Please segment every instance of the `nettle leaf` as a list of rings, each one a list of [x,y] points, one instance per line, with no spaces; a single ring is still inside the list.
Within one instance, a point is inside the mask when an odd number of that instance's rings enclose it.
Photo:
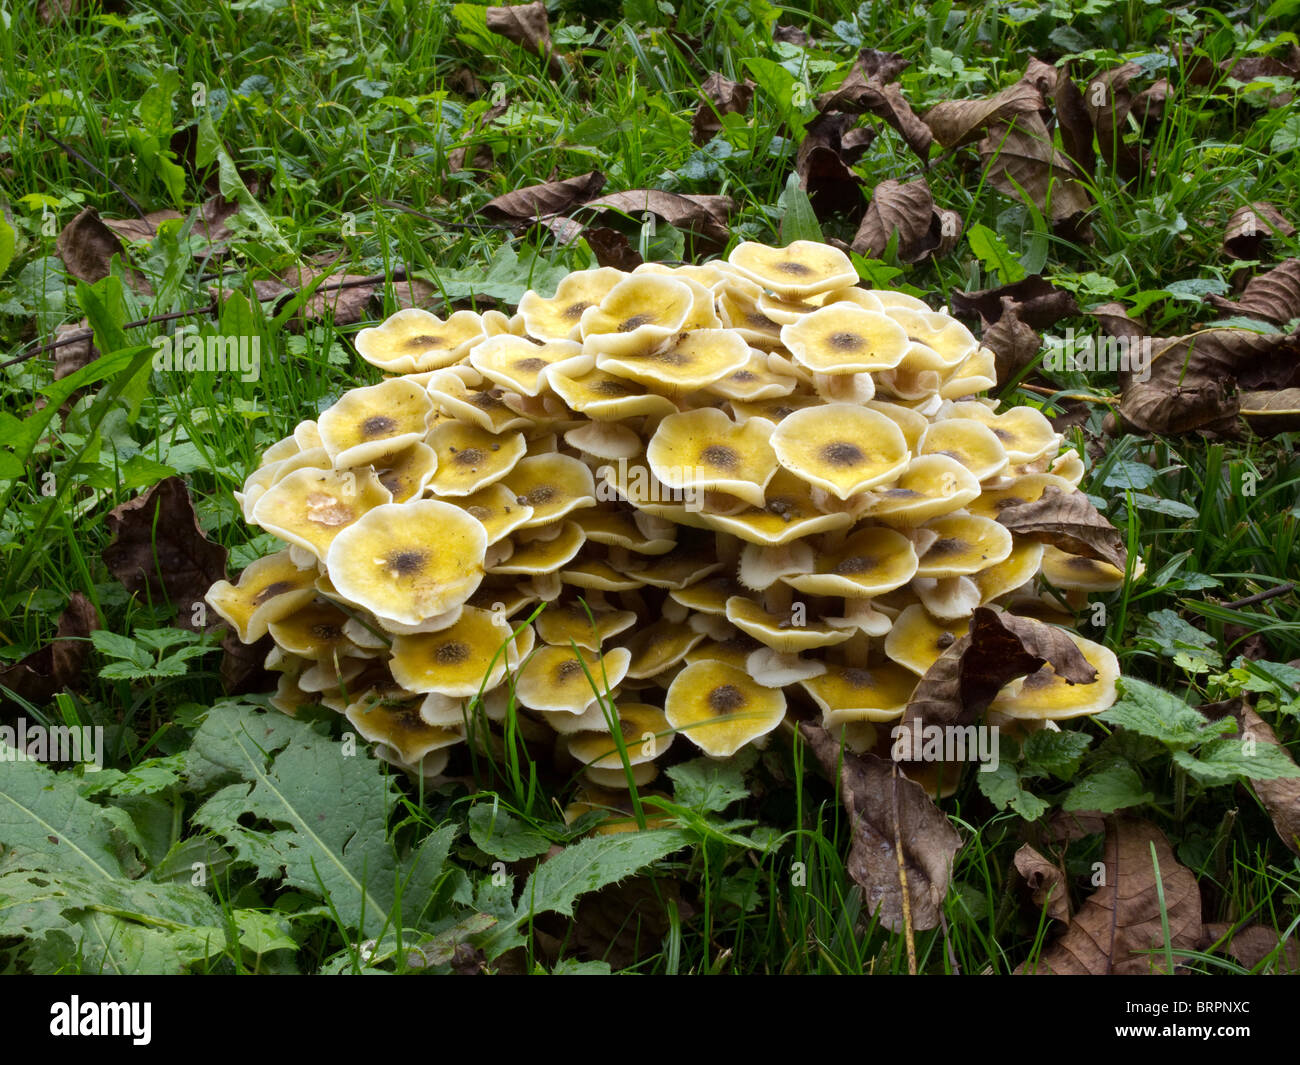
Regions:
[[[1140,490],[1150,487],[1158,477],[1158,472],[1147,464],[1130,460],[1118,460],[1111,468],[1104,478],[1102,483],[1107,487]]]
[[[1056,732],[1044,730],[1031,734],[1025,741],[1023,751],[1025,762],[1022,775],[1028,776],[1049,774],[1064,782],[1070,780],[1077,772],[1081,759],[1093,740],[1091,736],[1081,732],[1070,730]]]
[[[1221,657],[1215,640],[1208,634],[1196,628],[1182,618],[1173,610],[1163,609],[1152,612],[1139,624],[1138,637],[1150,641],[1164,657],[1175,658],[1178,654],[1191,652],[1194,656],[1217,667],[1221,665]]]
[[[1202,745],[1194,755],[1187,751],[1175,751],[1173,761],[1200,783],[1212,786],[1253,779],[1266,780],[1300,777],[1300,770],[1282,748],[1268,743],[1245,743],[1241,740],[1224,738],[1210,741]]]
[[[529,878],[519,900],[516,916],[520,921],[532,914],[553,912],[572,917],[574,903],[582,895],[624,879],[659,859],[687,845],[692,837],[678,829],[658,829],[587,838],[564,849],[560,854],[538,866]]]
[[[1115,762],[1082,778],[1066,795],[1062,803],[1062,809],[1069,811],[1087,810],[1109,813],[1119,809],[1144,804],[1153,800],[1155,796],[1151,792],[1144,790],[1140,776],[1132,766],[1124,762]]]
[[[1025,820],[1034,821],[1050,808],[1048,803],[1022,788],[1018,768],[1010,761],[1001,761],[995,770],[987,772],[982,771],[975,773],[980,791],[999,809],[1010,807]]]
[[[371,934],[384,927],[405,875],[387,831],[388,816],[399,794],[378,760],[366,755],[345,756],[343,746],[295,719],[228,704],[213,708],[196,735],[191,752],[191,778],[227,774],[239,778],[213,795],[194,815],[193,821],[219,835],[234,851],[238,860],[254,866],[260,879],[279,879],[312,895],[329,897],[345,925]],[[249,828],[242,822],[250,816],[272,827]]]
[[[1160,688],[1128,676],[1119,682],[1122,697],[1109,709],[1098,716],[1099,720],[1154,738],[1172,748],[1190,748],[1212,739],[1234,727],[1232,718],[1210,721],[1182,700]]]
[[[703,812],[719,812],[731,804],[748,796],[750,791],[744,782],[744,773],[754,761],[742,751],[725,763],[703,757],[679,764],[668,769],[667,773],[674,783],[674,797],[679,804]]]
[[[493,857],[512,862],[544,854],[551,847],[551,842],[544,834],[490,802],[482,802],[471,808],[469,815],[469,835],[478,848]]]

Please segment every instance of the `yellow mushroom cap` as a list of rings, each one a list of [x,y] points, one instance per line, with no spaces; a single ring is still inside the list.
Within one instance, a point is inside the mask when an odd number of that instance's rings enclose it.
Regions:
[[[884,313],[900,325],[912,346],[909,355],[918,368],[940,370],[954,368],[975,353],[979,345],[975,338],[961,322],[943,313],[899,307],[886,307]]]
[[[898,425],[910,450],[915,452],[926,429],[930,424],[930,419],[910,407],[901,404],[875,399],[865,401],[865,407],[886,415]]]
[[[679,663],[687,653],[704,639],[704,634],[697,632],[682,624],[661,620],[639,630],[627,641],[627,648],[632,656],[627,673],[628,679],[637,680],[650,678]]]
[[[377,506],[391,503],[391,495],[370,469],[341,471],[304,468],[290,473],[261,496],[253,508],[253,521],[267,531],[324,559],[333,539]]]
[[[490,567],[489,572],[495,574],[532,575],[550,573],[558,570],[572,560],[582,548],[586,538],[582,527],[576,522],[566,521],[558,525],[557,535],[523,540],[516,536],[513,551],[507,559]]]
[[[1108,648],[1066,630],[1066,633],[1097,672],[1097,679],[1089,684],[1071,684],[1057,674],[1050,664],[1046,664],[1037,672],[1013,681],[1002,689],[988,710],[1015,719],[1058,720],[1097,713],[1109,708],[1117,697],[1116,682],[1120,673],[1118,659]]]
[[[216,582],[205,595],[206,600],[226,622],[235,628],[242,643],[254,643],[267,633],[269,623],[286,617],[315,598],[316,568],[299,568],[291,559],[289,550],[285,549],[250,563],[241,574],[236,585],[224,580]]]
[[[516,432],[499,436],[480,427],[455,421],[446,421],[435,426],[428,436],[429,445],[437,455],[437,467],[429,485],[435,494],[444,498],[469,496],[506,477],[524,456],[527,445],[522,433]]]
[[[664,711],[650,704],[628,702],[617,704],[618,719],[629,765],[635,766],[653,760],[667,751],[674,739]],[[585,765],[608,770],[622,769],[623,762],[609,731],[579,732],[569,737],[568,748],[571,755]]]
[[[984,604],[1018,589],[1031,580],[1038,572],[1043,560],[1045,545],[1025,538],[1014,538],[1012,553],[1003,561],[981,570],[972,576],[980,592],[980,603]]]
[[[535,710],[576,715],[582,714],[593,702],[611,692],[624,678],[632,656],[625,648],[613,648],[602,656],[580,649],[576,654],[570,647],[540,646],[521,668],[516,686],[516,692],[520,703]]]
[[[659,555],[671,551],[676,545],[676,528],[671,524],[634,510],[613,509],[607,506],[599,509],[587,509],[575,516],[591,542],[622,548],[638,554]]]
[[[763,505],[765,488],[778,468],[776,455],[769,441],[774,428],[773,423],[754,418],[738,425],[719,409],[707,407],[668,416],[661,421],[647,447],[646,458],[656,477],[671,488],[724,491],[754,506]]]
[[[1003,446],[1012,465],[1033,462],[1059,448],[1061,438],[1041,411],[1029,406],[1014,407],[1000,414],[977,402],[963,402],[952,405],[951,417],[974,419],[981,422],[990,428]]]
[[[742,670],[721,662],[701,661],[687,666],[673,679],[665,698],[665,715],[670,725],[712,758],[730,757],[742,747],[775,729],[785,717],[786,700],[782,690],[762,687]]]
[[[662,347],[626,352],[602,351],[596,358],[597,369],[619,377],[634,380],[659,393],[679,393],[699,390],[715,383],[745,366],[750,358],[750,348],[738,334],[724,329],[698,329],[688,332]]]
[[[734,596],[727,601],[726,616],[729,622],[764,645],[778,651],[791,653],[843,643],[853,635],[852,630],[838,628],[826,622],[805,618],[803,624],[796,624],[791,610],[780,614],[768,612],[757,602],[744,596]]]
[[[422,373],[445,367],[463,358],[473,345],[486,337],[482,318],[476,312],[456,311],[445,321],[423,309],[407,308],[397,312],[379,326],[363,329],[356,335],[355,345],[359,354],[368,362],[392,374]]]
[[[1072,494],[1074,487],[1070,482],[1054,474],[1039,473],[1022,475],[998,487],[986,487],[968,505],[968,511],[978,516],[996,519],[1000,513],[1008,508],[1037,501],[1049,487],[1055,486],[1065,495]]]
[[[278,620],[268,623],[268,629],[279,650],[313,662],[332,661],[345,657],[365,657],[369,654],[348,638],[344,630],[349,616],[332,603],[315,601]]]
[[[763,289],[751,282],[746,281],[741,284],[732,283],[723,287],[718,294],[718,309],[724,326],[734,331],[748,343],[758,348],[769,349],[780,345],[780,325],[764,314],[758,304]]]
[[[815,569],[812,573],[788,575],[782,578],[784,582],[809,595],[867,598],[886,593],[904,585],[917,573],[918,561],[912,542],[898,532],[882,527],[866,527],[852,534],[837,549],[816,553]]]
[[[455,503],[469,515],[482,523],[487,533],[489,545],[496,543],[522,526],[532,518],[534,511],[531,506],[519,504],[515,495],[506,485],[497,482],[466,496],[456,498]]]
[[[348,706],[345,713],[348,720],[366,740],[387,745],[405,765],[418,764],[425,755],[462,742],[463,736],[455,730],[429,725],[419,715],[420,696],[403,700],[360,700]]]
[[[917,684],[917,675],[892,663],[885,663],[868,668],[837,665],[828,666],[824,674],[799,682],[823,711],[823,721],[827,726],[843,724],[852,721],[882,721],[896,718],[903,713]]]
[[[343,596],[380,617],[414,626],[462,605],[481,582],[488,536],[482,524],[453,504],[435,500],[420,500],[403,504],[388,504],[376,508],[334,538],[325,562],[334,585]]]
[[[708,527],[734,535],[747,542],[763,545],[783,545],[812,534],[846,528],[853,523],[851,515],[845,512],[824,512],[817,507],[808,484],[785,469],[777,471],[766,487],[764,506],[750,508],[731,515],[705,513],[698,515]]]
[[[945,376],[940,387],[940,396],[944,399],[957,399],[993,388],[997,384],[996,375],[995,355],[989,348],[981,346]]]
[[[533,516],[524,524],[524,528],[550,524],[573,510],[596,505],[594,478],[590,469],[577,458],[556,453],[529,456],[519,461],[505,479],[506,486],[515,494],[517,502],[533,507]]]
[[[504,617],[491,611],[466,606],[455,624],[436,632],[394,637],[389,666],[394,679],[407,691],[422,693],[437,692],[450,697],[466,697],[494,687],[501,681],[507,668],[516,664],[508,646],[512,639],[512,629]]]
[[[595,420],[602,421],[646,416],[656,418],[676,412],[677,406],[666,397],[650,391],[643,384],[596,369],[585,374],[572,377],[557,371],[548,375],[551,387],[571,409]]]
[[[430,417],[435,410],[426,390],[398,376],[376,385],[350,390],[320,415],[318,424],[322,443],[335,467],[340,469],[372,463],[420,441],[426,433]]]
[[[914,604],[907,607],[899,614],[884,641],[884,651],[890,659],[916,674],[923,675],[944,651],[969,630],[970,618],[964,618],[942,623],[931,617],[921,604]]]
[[[437,454],[424,442],[417,442],[397,453],[384,458],[375,469],[379,481],[390,493],[393,502],[401,503],[420,496],[433,477],[437,466]]]
[[[1048,544],[1042,557],[1041,566],[1043,577],[1056,588],[1089,592],[1110,592],[1122,587],[1125,573],[1110,563],[1067,553]]]
[[[545,298],[530,289],[520,300],[518,310],[528,334],[540,340],[580,340],[580,320],[587,309],[600,303],[613,288],[629,275],[609,267],[570,273],[561,280],[553,297]]]
[[[793,324],[782,326],[781,339],[797,363],[815,373],[832,374],[859,373],[889,369],[899,365],[907,351],[909,342],[904,329],[883,313],[871,311],[850,303],[838,303],[814,311]]]
[[[545,644],[567,648],[571,641],[587,651],[597,651],[604,642],[613,638],[636,623],[637,615],[633,611],[617,609],[604,604],[573,601],[565,603],[551,603],[543,610],[535,622],[537,633]]]
[[[782,249],[753,242],[743,242],[737,245],[728,257],[728,262],[738,273],[782,298],[800,300],[820,293],[855,285],[859,276],[846,254],[828,245],[805,240],[797,240]]]
[[[906,466],[910,457],[904,437],[897,424],[879,412],[851,404],[832,403],[795,412],[784,419],[772,434],[771,441],[781,465],[805,481],[829,492],[842,500],[899,475]]]
[[[441,412],[450,417],[456,418],[494,434],[502,434],[514,429],[530,427],[532,423],[528,416],[513,410],[503,402],[503,390],[497,386],[472,387],[455,371],[467,368],[477,380],[480,376],[472,367],[453,367],[432,376],[427,387],[429,394]]]
[[[920,577],[939,578],[972,574],[1003,561],[1012,553],[1012,537],[1008,530],[994,520],[967,515],[948,515],[933,519],[922,527],[938,535],[921,556],[917,572]]]
[[[486,377],[502,387],[525,396],[537,396],[548,389],[548,374],[551,369],[573,375],[581,375],[595,366],[594,356],[583,353],[581,344],[565,340],[553,340],[546,343],[536,344],[524,338],[507,334],[488,339],[475,346],[470,355],[470,363]]]
[[[791,396],[799,384],[797,378],[773,368],[768,356],[751,348],[748,361],[735,370],[707,386],[706,391],[732,400],[749,402],[780,399]]]
[[[932,423],[923,436],[920,446],[920,454],[946,454],[964,465],[981,482],[1002,473],[1010,461],[1001,442],[988,426],[969,418],[950,418]]]
[[[580,323],[584,350],[594,354],[619,356],[643,353],[663,345],[681,331],[694,306],[695,294],[686,283],[664,275],[642,274],[627,277],[609,290],[599,304],[584,311]]]
[[[940,515],[950,513],[968,505],[980,495],[980,485],[972,473],[956,460],[946,455],[922,455],[913,459],[895,484],[875,489],[866,514],[874,519],[904,526],[913,526]]]

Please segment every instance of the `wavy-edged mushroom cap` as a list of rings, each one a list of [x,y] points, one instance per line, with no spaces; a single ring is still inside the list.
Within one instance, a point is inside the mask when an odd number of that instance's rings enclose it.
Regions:
[[[940,578],[972,574],[1003,561],[1012,553],[1012,537],[1006,527],[992,520],[968,515],[948,515],[930,520],[922,528],[938,535],[920,557],[917,575],[921,577]]]
[[[984,604],[1015,591],[1031,580],[1038,572],[1043,561],[1045,545],[1025,538],[1014,538],[1012,553],[1003,561],[981,570],[972,576],[980,592],[980,603]]]
[[[734,331],[754,347],[766,350],[780,346],[780,324],[767,317],[758,305],[763,290],[755,283],[737,277],[718,290],[717,303],[719,314],[724,326]]]
[[[1090,592],[1113,592],[1124,585],[1124,572],[1107,562],[1067,553],[1054,546],[1048,545],[1043,554],[1041,562],[1042,575],[1052,586],[1063,589]]]
[[[805,616],[803,624],[796,624],[794,611],[773,613],[764,609],[762,605],[745,596],[734,596],[727,601],[726,616],[729,622],[764,645],[778,651],[791,653],[843,643],[853,635],[851,630],[837,628],[824,621],[817,621]]]
[[[334,539],[375,507],[391,503],[391,495],[370,469],[341,471],[304,468],[291,473],[262,494],[253,508],[253,520],[255,524],[292,544],[312,552],[317,558],[324,559]]]
[[[457,421],[446,421],[435,426],[428,436],[428,443],[437,456],[437,467],[430,483],[431,490],[439,497],[456,498],[469,496],[505,478],[523,458],[528,444],[521,432],[499,436],[478,426]]]
[[[370,653],[359,647],[348,638],[344,630],[348,615],[333,604],[318,600],[308,604],[281,619],[268,623],[268,629],[279,650],[313,662],[337,660],[346,657],[368,657]]]
[[[697,613],[725,617],[727,600],[733,596],[746,594],[744,588],[730,575],[726,574],[707,578],[680,589],[670,590],[668,594],[673,601]]]
[[[455,502],[465,513],[479,521],[484,527],[487,533],[489,545],[497,543],[529,521],[535,512],[528,504],[519,504],[515,494],[505,485],[498,482],[481,489],[469,495],[457,498]]]
[[[742,422],[753,417],[760,417],[778,424],[791,414],[803,409],[820,406],[824,402],[820,397],[813,395],[791,394],[787,396],[758,400],[732,400],[729,404],[736,420]]]
[[[742,747],[774,730],[785,717],[786,699],[781,690],[761,686],[742,670],[721,662],[705,660],[688,665],[676,675],[666,693],[664,711],[669,724],[708,755],[715,758],[730,757]]]
[[[548,389],[548,372],[553,368],[557,371],[579,376],[594,367],[594,356],[583,353],[581,343],[564,340],[553,340],[539,345],[527,339],[507,334],[490,338],[476,345],[470,353],[470,363],[487,378],[503,388],[525,396],[536,397]]]
[[[932,423],[921,440],[919,451],[922,455],[943,454],[952,457],[964,466],[981,482],[997,475],[1007,468],[1010,461],[1001,442],[989,427],[981,422],[967,418],[950,418]]]
[[[1051,461],[1046,472],[1060,477],[1076,487],[1081,483],[1086,471],[1085,465],[1080,453],[1072,448],[1067,448]]]
[[[610,356],[626,356],[646,352],[662,346],[682,330],[694,306],[695,294],[689,285],[670,276],[649,274],[627,277],[610,289],[598,305],[587,308],[583,313],[580,322],[584,351],[594,354]]]
[[[971,501],[967,508],[972,514],[993,519],[1008,508],[1038,501],[1048,487],[1056,487],[1065,495],[1072,494],[1074,487],[1070,482],[1053,474],[1039,473],[1023,475],[997,487],[985,487],[976,499]]]
[[[873,399],[865,402],[864,406],[887,416],[899,426],[910,451],[916,452],[919,443],[930,423],[930,419],[923,414],[907,406],[882,400]]]
[[[812,372],[832,375],[880,371],[897,366],[907,352],[909,342],[905,330],[885,314],[868,310],[852,303],[837,303],[814,311],[793,324],[782,326],[781,340],[796,362]]]
[[[1115,655],[1107,648],[1067,630],[1067,634],[1097,673],[1097,679],[1090,684],[1071,684],[1063,678],[1048,663],[1036,672],[1013,681],[1002,689],[989,708],[990,712],[1021,720],[1058,720],[1098,713],[1110,708],[1117,696],[1116,683],[1120,674],[1119,664]]]
[[[980,403],[968,401],[954,404],[950,413],[953,418],[970,418],[986,424],[1002,444],[1012,465],[1033,462],[1059,448],[1061,438],[1041,411],[1031,406],[1014,407],[1000,414]]]
[[[466,697],[491,689],[501,682],[507,668],[518,664],[511,646],[512,629],[504,617],[494,612],[466,606],[455,624],[438,632],[394,637],[389,666],[394,679],[407,691],[422,693],[436,692],[451,697]]]
[[[602,301],[614,287],[627,277],[627,273],[611,268],[599,268],[570,273],[561,280],[553,297],[548,299],[531,290],[525,293],[519,302],[518,311],[528,334],[540,340],[580,340],[580,323],[584,312]]]
[[[679,490],[713,490],[726,492],[754,506],[761,506],[764,501],[764,489],[778,468],[776,455],[769,441],[775,426],[761,419],[752,419],[738,425],[719,409],[706,407],[671,415],[661,421],[647,447],[647,460],[656,477],[664,484]]]
[[[426,391],[408,380],[396,377],[375,385],[350,390],[320,415],[318,424],[322,442],[334,466],[340,469],[373,463],[420,441],[425,435],[434,406]]]
[[[354,343],[359,354],[368,362],[392,374],[422,373],[445,367],[462,359],[475,344],[485,338],[486,334],[481,316],[471,311],[457,311],[444,321],[431,313],[419,308],[406,308],[395,313],[379,326],[363,329],[356,335]]]
[[[456,370],[468,369],[476,379],[481,376],[471,367],[457,366],[434,375],[427,386],[429,394],[441,412],[496,435],[522,428],[530,428],[533,423],[528,416],[511,409],[502,399],[503,390],[497,386],[471,387]]]
[[[536,650],[520,670],[516,686],[517,697],[522,704],[535,710],[576,715],[582,714],[594,701],[612,691],[625,677],[632,655],[624,648],[612,648],[602,656],[582,649],[576,654],[570,647],[542,646]]]
[[[804,680],[800,683],[823,711],[823,723],[828,726],[843,724],[853,721],[883,721],[897,718],[904,712],[918,681],[915,674],[891,662],[868,667],[830,665],[822,675]]]
[[[595,368],[584,375],[571,377],[559,372],[549,373],[548,378],[552,388],[572,410],[596,421],[620,420],[644,416],[652,418],[660,418],[676,412],[677,406],[666,397],[653,392],[640,383]]]
[[[928,369],[952,369],[975,353],[979,345],[972,333],[959,321],[944,313],[900,307],[886,307],[884,313],[900,325],[912,345],[918,345],[925,350],[911,352],[918,365]]]
[[[403,504],[388,504],[376,508],[335,537],[325,561],[331,578],[340,595],[383,618],[408,625],[417,625],[462,605],[481,583],[488,535],[482,524],[455,505],[437,500],[419,500]]]
[[[452,746],[463,741],[464,737],[457,731],[428,724],[420,716],[419,709],[423,696],[398,700],[384,699],[361,699],[347,707],[345,714],[349,721],[366,740],[383,744],[395,752],[404,764],[413,765],[420,762],[427,754]]]
[[[737,369],[707,386],[706,391],[730,400],[748,402],[779,399],[792,395],[799,384],[797,377],[781,372],[781,367],[773,368],[768,356],[751,348],[748,361]]]
[[[639,577],[622,573],[603,560],[583,558],[562,570],[559,575],[563,584],[595,591],[634,591],[644,586]]]
[[[505,484],[515,494],[517,502],[533,507],[533,516],[524,524],[524,528],[547,525],[576,509],[596,505],[594,478],[589,467],[579,459],[556,453],[529,456],[519,461],[505,479]]]
[[[592,542],[627,550],[637,554],[658,555],[668,553],[677,545],[675,525],[638,511],[605,507],[596,509],[587,509],[576,515],[576,519]]]
[[[734,332],[721,329],[699,329],[684,334],[666,346],[654,349],[615,354],[603,351],[596,359],[596,368],[619,377],[636,381],[659,393],[675,394],[699,390],[716,382],[746,365],[750,358],[750,349],[743,339]]]
[[[381,483],[390,493],[393,502],[401,503],[419,497],[432,479],[437,467],[437,457],[433,449],[423,442],[417,442],[397,453],[380,460],[376,467],[376,475]]]
[[[895,662],[916,674],[923,675],[944,651],[969,630],[970,617],[944,622],[936,621],[919,603],[907,607],[899,614],[884,641],[884,653]]]
[[[611,421],[589,421],[564,433],[565,443],[591,457],[606,460],[631,459],[638,456],[644,451],[644,443],[639,434],[627,426]]]
[[[845,512],[824,512],[817,506],[808,483],[782,468],[776,472],[766,489],[764,506],[743,510],[733,515],[703,513],[698,515],[708,527],[734,535],[747,542],[763,545],[782,545],[815,533],[844,529],[853,523],[852,516]]]
[[[941,398],[955,400],[996,387],[997,381],[995,355],[989,348],[982,346],[946,375],[941,384],[939,394]]]
[[[534,575],[550,573],[558,570],[572,560],[582,548],[586,538],[581,525],[572,521],[565,521],[559,525],[557,534],[550,537],[538,537],[526,540],[516,537],[513,551],[507,559],[489,567],[489,572],[493,574]]]
[[[917,312],[928,313],[934,313],[933,309],[921,299],[897,290],[888,290],[866,289],[865,292],[876,300],[884,310],[891,311],[897,309],[905,309]]]
[[[628,789],[628,784],[626,772],[621,765],[616,769],[606,769],[593,766],[585,768],[583,775],[586,781],[598,788],[607,789]],[[630,767],[633,785],[640,789],[651,783],[658,775],[658,766],[652,761],[647,761]]]
[[[235,629],[242,643],[251,644],[267,634],[269,623],[283,618],[309,603],[316,596],[315,581],[317,574],[315,567],[300,568],[291,560],[289,550],[285,549],[250,563],[242,572],[235,585],[225,580],[215,582],[205,595],[206,600],[228,624]]]
[[[898,476],[911,458],[903,434],[898,425],[884,414],[852,404],[833,403],[801,410],[786,417],[773,431],[771,443],[782,466],[803,480],[844,500],[875,485]]]
[[[695,631],[683,624],[660,620],[634,633],[627,642],[627,648],[632,655],[627,674],[628,679],[639,680],[651,678],[676,665],[683,660],[687,653],[704,639],[704,634]]]
[[[837,549],[816,553],[814,572],[784,576],[784,582],[808,595],[868,598],[886,593],[904,585],[917,573],[918,561],[912,542],[901,534],[885,527],[867,527],[853,533]]]
[[[945,455],[935,454],[915,457],[894,485],[876,489],[866,514],[874,519],[907,527],[920,524],[934,517],[947,514],[966,506],[980,496],[980,484],[973,474],[957,460]]]
[[[859,277],[847,255],[833,247],[813,241],[798,240],[781,249],[754,242],[742,242],[732,250],[727,261],[739,274],[785,299],[801,300],[817,294],[854,285]]]
[[[536,619],[535,626],[538,634],[545,644],[567,648],[571,642],[588,651],[597,651],[604,642],[612,639],[635,624],[638,618],[634,611],[623,610],[598,602],[569,601],[571,602],[549,604]]]
[[[667,751],[675,738],[663,710],[650,704],[629,702],[617,706],[620,730],[623,739],[629,765],[636,766],[653,760]],[[568,748],[571,755],[586,766],[610,770],[621,769],[623,764],[616,745],[610,733],[606,731],[576,733],[568,738]]]

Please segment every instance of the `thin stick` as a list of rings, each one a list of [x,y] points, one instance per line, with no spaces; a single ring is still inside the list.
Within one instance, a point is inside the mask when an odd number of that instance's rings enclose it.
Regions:
[[[146,213],[139,203],[111,178],[97,167],[84,156],[67,144],[55,137],[46,130],[37,119],[33,119],[34,126],[42,135],[62,150],[65,154],[79,162],[111,185],[128,203],[141,219],[145,218]]]
[[[895,840],[895,849],[900,883],[905,937],[908,957],[909,974],[915,976],[918,972],[915,943],[912,922],[909,891],[902,846],[898,803],[899,771],[897,764],[892,767],[893,778],[891,791]]]
[[[1266,590],[1244,598],[1219,604],[1228,609],[1237,609],[1253,605],[1295,590],[1296,585],[1293,581],[1285,584],[1275,586]]]
[[[1114,406],[1121,401],[1115,397],[1108,397],[1096,396],[1080,393],[1064,391],[1024,383],[1020,383],[1015,387],[1038,394],[1055,398],[1075,399],[1081,401]]]

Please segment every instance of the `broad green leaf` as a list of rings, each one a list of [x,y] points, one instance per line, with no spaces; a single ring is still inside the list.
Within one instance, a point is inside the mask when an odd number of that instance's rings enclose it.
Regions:
[[[518,903],[516,918],[521,921],[531,914],[552,912],[572,917],[574,904],[579,896],[624,879],[659,859],[687,845],[691,839],[686,833],[672,828],[591,837],[565,848],[563,852],[538,866],[527,882]]]
[[[1026,821],[1036,820],[1049,808],[1046,802],[1022,788],[1016,765],[1007,761],[1001,761],[996,769],[987,772],[979,771],[975,774],[980,791],[999,809],[1010,807]]]
[[[667,772],[674,783],[674,797],[679,804],[703,812],[716,812],[749,795],[749,790],[743,780],[744,769],[732,760],[724,762],[702,757],[670,767]]]
[[[1124,762],[1117,762],[1090,774],[1072,787],[1063,800],[1061,808],[1067,811],[1094,810],[1104,813],[1149,802],[1154,799],[1153,793],[1143,790],[1141,778],[1133,767]]]
[[[16,231],[6,218],[0,215],[0,275],[3,275],[12,261],[16,245]]]
[[[1182,700],[1158,687],[1130,677],[1124,677],[1119,683],[1122,697],[1110,708],[1098,716],[1099,720],[1154,738],[1172,748],[1192,747],[1218,736],[1233,725],[1231,718],[1212,722]]]
[[[1002,284],[1009,284],[1023,279],[1028,274],[1003,240],[995,231],[979,222],[970,227],[967,238],[972,251],[980,261],[986,271],[995,271],[999,274]]]
[[[809,110],[807,87],[781,64],[764,58],[746,57],[743,64],[750,72],[761,93],[770,99],[773,108],[793,133],[796,140],[802,140],[806,126],[805,111]]]
[[[481,802],[472,807],[469,814],[469,834],[475,845],[493,857],[512,862],[544,854],[551,847],[551,842],[545,835],[491,802]]]
[[[1030,734],[1024,743],[1025,771],[1049,774],[1063,781],[1069,781],[1077,771],[1080,761],[1093,739],[1088,734],[1070,729],[1057,732],[1044,730]]]
[[[799,176],[792,172],[779,199],[779,205],[782,209],[782,216],[780,224],[780,242],[783,247],[797,240],[811,241],[820,243],[824,242],[824,237],[807,193],[799,187]]]
[[[1300,777],[1300,769],[1283,750],[1271,743],[1255,743],[1248,747],[1241,740],[1224,738],[1210,741],[1202,745],[1194,755],[1187,751],[1174,751],[1173,760],[1199,782],[1208,786],[1212,786],[1253,779],[1265,780]]]
[[[289,934],[289,921],[281,914],[250,909],[235,909],[232,914],[239,936],[239,942],[242,947],[257,955],[280,949],[298,950],[298,943]]]
[[[220,191],[226,199],[240,202],[240,218],[251,224],[265,239],[277,245],[279,249],[293,256],[294,252],[270,217],[253,196],[239,175],[236,165],[223,146],[212,122],[211,116],[205,113],[199,118],[196,157],[196,164],[201,170],[215,161],[218,165],[218,178]]]
[[[1191,652],[1204,661],[1216,667],[1221,666],[1221,656],[1217,648],[1217,642],[1208,634],[1196,628],[1182,618],[1174,610],[1162,609],[1149,614],[1139,623],[1138,636],[1152,642],[1160,653],[1166,657],[1172,658],[1181,652]]]

